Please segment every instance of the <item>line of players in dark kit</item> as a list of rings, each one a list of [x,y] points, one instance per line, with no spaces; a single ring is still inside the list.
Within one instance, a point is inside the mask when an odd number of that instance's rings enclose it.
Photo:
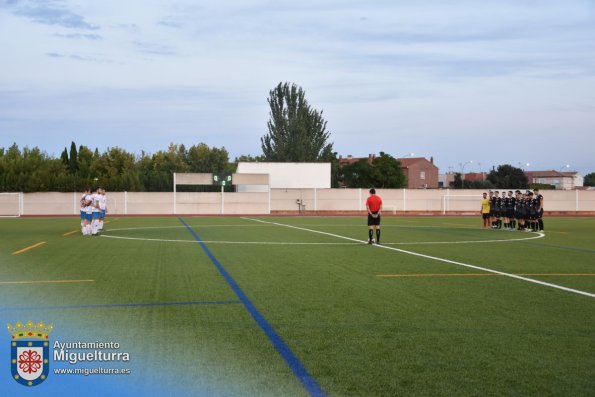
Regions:
[[[526,231],[544,231],[543,217],[544,209],[544,197],[539,192],[539,188],[532,191],[527,191],[523,194],[520,190],[504,192],[503,190],[501,197],[499,191],[489,191],[491,227],[495,229],[502,229]]]

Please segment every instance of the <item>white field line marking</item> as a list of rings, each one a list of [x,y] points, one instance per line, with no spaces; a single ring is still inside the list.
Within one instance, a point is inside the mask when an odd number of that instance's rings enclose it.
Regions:
[[[266,245],[356,245],[356,243],[318,242],[288,242],[256,241],[213,241],[205,240],[204,243],[215,244],[243,244]],[[106,235],[100,235],[101,237],[117,239],[131,240],[148,241],[171,242],[192,243],[196,244],[196,240],[185,240],[163,239],[144,238],[130,237],[116,236]]]
[[[110,228],[109,230],[110,232],[115,231],[139,230],[152,229],[161,229],[182,228],[186,228],[186,226],[154,226],[142,227],[120,228]],[[224,225],[188,225],[191,227],[212,228],[215,227],[264,227],[268,225],[240,225],[226,224]]]
[[[273,245],[357,245],[361,244],[361,241],[347,243],[325,242],[284,242],[262,241],[235,241],[213,240],[203,242],[213,244],[250,244]],[[424,245],[447,244],[461,244],[484,243],[506,242],[528,240],[540,238],[542,236],[534,236],[521,239],[484,240],[454,241],[417,242],[403,242],[385,243],[382,245]],[[195,240],[164,239],[154,238],[129,237],[125,236],[117,236],[102,234],[101,237],[117,239],[147,241],[195,243]],[[277,226],[272,224],[271,223],[270,227]]]
[[[464,263],[450,260],[443,258],[432,256],[383,245],[375,245],[375,247],[390,250],[438,261],[465,267],[485,271],[485,272],[497,274],[520,280],[553,288],[586,296],[591,298],[595,298],[595,294],[562,286],[512,274],[474,265]],[[280,226],[331,236],[347,240],[358,242],[362,244],[367,244],[367,242],[349,237],[307,228],[299,227],[291,225],[265,221],[252,218],[242,217],[242,219],[265,223],[274,224]],[[545,236],[541,233],[539,233],[541,238]]]
[[[276,225],[270,224],[251,225],[247,224],[230,224],[210,225],[206,225],[188,225],[191,227],[209,228],[226,227],[235,227],[239,228],[246,227],[272,227]],[[124,231],[131,230],[160,229],[185,228],[185,226],[150,226],[140,227],[118,228],[110,228],[109,231]],[[332,224],[301,224],[302,227],[351,227],[349,228],[365,225],[365,223],[356,223],[352,224],[344,224],[340,225]],[[383,223],[382,228],[404,228],[408,229],[415,228],[421,229],[430,228],[445,228],[442,226],[433,225],[417,226],[393,225],[384,225]],[[464,227],[451,227],[451,229],[459,229],[478,230],[478,227],[462,226]],[[490,232],[501,232],[504,230],[493,230]],[[247,217],[242,219],[248,219]]]

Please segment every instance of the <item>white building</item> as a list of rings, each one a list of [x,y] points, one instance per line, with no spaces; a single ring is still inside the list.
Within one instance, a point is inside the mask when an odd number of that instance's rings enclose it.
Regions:
[[[584,179],[578,172],[561,172],[553,170],[549,171],[530,171],[526,172],[529,184],[547,184],[555,186],[555,189],[560,190],[571,190],[577,187],[582,187]]]
[[[266,192],[269,188],[273,189],[310,188],[331,188],[331,163],[305,163],[283,162],[239,162],[236,173],[239,174],[269,174],[269,186],[257,185],[244,185],[240,184],[236,185],[238,192]]]

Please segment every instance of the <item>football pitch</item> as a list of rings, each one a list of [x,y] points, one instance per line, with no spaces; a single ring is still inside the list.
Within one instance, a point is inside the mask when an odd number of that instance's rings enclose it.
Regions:
[[[130,361],[104,364],[131,368],[129,375],[61,376],[53,373],[34,390],[40,394],[69,389],[75,382],[81,395],[109,391],[108,395],[263,396],[408,396],[593,395],[595,388],[595,218],[545,218],[546,233],[481,229],[481,217],[383,217],[381,245],[368,245],[365,217],[113,217],[109,217],[101,237],[80,236],[77,218],[0,218],[0,318],[6,323],[41,321],[55,325],[50,341],[116,341],[130,356]],[[6,368],[0,375],[1,388],[15,393],[22,390]],[[0,358],[8,360],[10,333],[0,337]],[[52,369],[82,366],[86,363],[50,362]]]

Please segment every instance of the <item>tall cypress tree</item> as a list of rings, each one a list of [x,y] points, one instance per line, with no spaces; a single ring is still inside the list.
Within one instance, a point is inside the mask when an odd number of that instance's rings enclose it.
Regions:
[[[270,118],[267,124],[268,133],[260,139],[264,157],[268,161],[291,162],[305,162],[332,161],[335,157],[332,151],[332,143],[328,143],[330,134],[326,129],[327,122],[322,118],[322,112],[312,108],[306,100],[304,91],[295,84],[279,83],[277,87],[270,91],[268,101],[270,108]]]
[[[70,154],[69,159],[69,170],[71,174],[75,174],[78,170],[79,169],[78,160],[78,155],[76,145],[74,142],[71,142]]]
[[[65,147],[62,153],[61,154],[61,161],[65,166],[69,166],[69,160],[67,148]]]

